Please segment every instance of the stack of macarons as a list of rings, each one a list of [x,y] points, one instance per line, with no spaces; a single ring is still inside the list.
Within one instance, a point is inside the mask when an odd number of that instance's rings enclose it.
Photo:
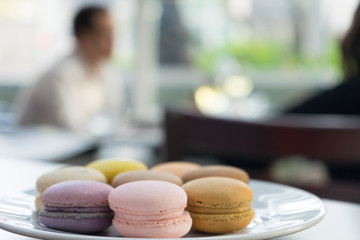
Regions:
[[[40,223],[50,228],[72,232],[83,233],[90,233],[102,231],[111,225],[113,216],[113,212],[109,207],[107,198],[113,187],[107,183],[111,183],[113,176],[123,172],[148,168],[142,162],[120,159],[102,159],[90,163],[88,166],[73,166],[61,168],[44,174],[37,179],[36,186],[38,193],[36,200],[36,208],[39,212],[39,219]]]
[[[251,189],[248,184],[249,182],[249,176],[247,172],[240,168],[222,165],[194,166],[190,164],[189,168],[180,175],[184,185],[182,185],[188,196],[188,205],[186,209],[190,212],[193,222],[192,229],[209,233],[230,233],[244,228],[253,220],[254,213],[251,207],[251,203],[253,199],[253,194]],[[162,164],[160,169],[164,171],[169,169],[171,173],[178,163],[170,162]],[[187,163],[183,163],[179,165],[179,169],[185,169],[181,166]],[[153,169],[157,169],[156,165]]]
[[[246,227],[253,219],[254,213],[250,205],[252,201],[252,191],[248,184],[249,180],[248,174],[240,168],[221,165],[203,166],[195,163],[185,162],[169,162],[156,165],[149,169],[142,162],[120,159],[101,159],[90,163],[85,167],[70,167],[48,173],[40,177],[37,182],[38,191],[45,208],[40,213],[40,222],[47,227],[71,232],[90,233],[104,230],[112,224],[113,228],[123,237],[177,238],[186,235],[191,229],[211,233],[230,233]],[[67,172],[72,168],[83,168],[87,171],[93,173],[93,178],[76,176],[59,178],[57,171]],[[39,189],[39,185],[44,184],[44,178],[49,182]],[[79,226],[76,230],[68,225]],[[76,224],[77,221],[83,221],[83,225]],[[93,223],[99,227],[93,227]],[[84,189],[79,191],[75,188]]]

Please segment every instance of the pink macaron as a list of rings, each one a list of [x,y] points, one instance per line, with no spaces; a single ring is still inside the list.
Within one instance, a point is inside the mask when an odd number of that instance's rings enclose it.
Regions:
[[[113,221],[113,226],[118,233],[125,237],[169,238],[175,238],[182,237],[190,231],[192,224],[192,220],[189,213],[184,210],[187,204],[187,196],[184,190],[175,184],[163,181],[153,180],[146,180],[142,181],[131,182],[120,186],[111,191],[108,198],[110,208],[114,211],[115,215]]]
[[[112,187],[104,183],[88,180],[73,180],[69,181],[61,182],[51,186],[45,190],[41,198],[44,208],[39,214],[39,219],[40,223],[50,228],[65,231],[81,233],[92,233],[102,231],[111,226],[113,215],[113,213],[109,206],[107,199],[109,194],[113,189]]]

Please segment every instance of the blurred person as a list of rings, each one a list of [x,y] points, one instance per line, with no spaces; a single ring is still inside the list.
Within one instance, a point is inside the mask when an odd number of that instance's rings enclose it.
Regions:
[[[341,42],[340,46],[342,57],[342,62],[344,75],[343,82],[331,89],[324,91],[297,105],[286,111],[286,113],[299,114],[329,114],[352,115],[360,115],[360,2],[354,14],[352,22],[347,32]],[[336,163],[332,164],[328,163],[327,165],[330,172],[330,176],[351,179],[360,179],[359,174],[359,167],[355,167],[352,165],[348,167],[343,166],[340,168]]]
[[[305,101],[285,111],[288,113],[313,114],[333,114],[356,115],[360,115],[360,4],[356,10],[351,24],[340,45],[341,49],[343,69],[344,71],[344,78],[342,83],[331,89],[319,93]]]
[[[115,77],[114,73],[108,65],[108,61],[111,55],[113,43],[113,22],[106,8],[94,6],[89,6],[80,10],[75,17],[73,23],[73,30],[76,40],[76,45],[72,53],[60,61],[52,68],[48,71],[27,91],[20,97],[19,116],[18,123],[20,126],[29,125],[38,125],[40,124],[51,125],[73,131],[78,133],[91,134],[91,131],[97,131],[92,128],[96,122],[105,127],[105,121],[100,121],[101,116],[108,116],[107,122],[109,125],[109,120],[116,121],[120,111],[122,99],[122,91],[120,79]]]

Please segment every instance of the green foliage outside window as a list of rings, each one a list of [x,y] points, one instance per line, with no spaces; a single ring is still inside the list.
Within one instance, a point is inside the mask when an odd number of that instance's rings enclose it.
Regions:
[[[338,44],[334,41],[327,43],[323,54],[317,58],[306,57],[305,54],[295,52],[281,44],[268,42],[254,41],[249,42],[240,44],[236,43],[229,43],[218,49],[198,51],[194,53],[195,65],[198,69],[208,73],[213,73],[216,68],[217,63],[221,57],[227,56],[233,58],[241,65],[242,69],[260,70],[283,69],[299,69],[304,70],[331,69],[340,75],[341,69],[341,59]]]

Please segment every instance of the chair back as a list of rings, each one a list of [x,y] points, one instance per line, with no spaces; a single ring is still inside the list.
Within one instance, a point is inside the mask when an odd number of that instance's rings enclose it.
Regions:
[[[335,162],[341,161],[342,164],[351,164],[360,162],[360,118],[328,115],[321,116],[301,115],[292,115],[282,116],[271,119],[256,121],[232,120],[221,118],[216,118],[173,110],[167,110],[165,116],[165,159],[169,161],[176,160],[180,160],[190,152],[198,152],[222,156],[236,157],[239,156],[252,156],[262,158],[273,158],[292,155],[302,155],[309,158]]]

